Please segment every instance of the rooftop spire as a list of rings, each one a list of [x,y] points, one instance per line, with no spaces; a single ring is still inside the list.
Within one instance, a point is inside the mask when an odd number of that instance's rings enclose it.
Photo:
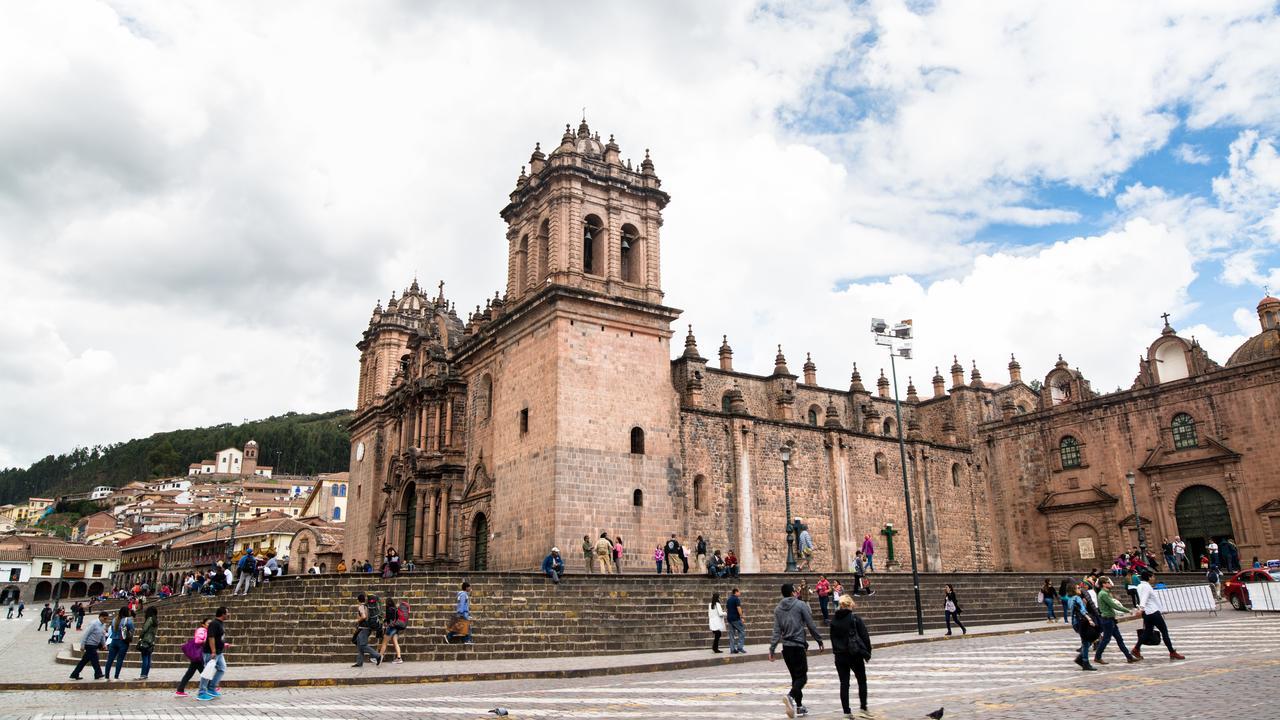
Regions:
[[[696,340],[692,330],[691,323],[688,327],[688,332],[685,341],[685,349],[682,357],[688,359],[701,359],[696,344]]]

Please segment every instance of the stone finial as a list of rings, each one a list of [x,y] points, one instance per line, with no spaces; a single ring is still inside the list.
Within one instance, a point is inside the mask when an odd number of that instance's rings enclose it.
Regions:
[[[1062,354],[1059,352],[1057,361],[1055,364],[1055,368],[1064,369],[1068,368],[1068,364],[1063,358]]]
[[[529,163],[531,175],[537,175],[545,166],[546,160],[546,156],[541,150],[540,143],[535,143],[535,148],[530,157]]]
[[[826,412],[824,426],[828,428],[841,428],[842,426],[837,408],[835,406],[833,401],[830,397]]]
[[[984,388],[985,386],[981,378],[981,374],[976,365],[976,360],[972,360],[971,386],[977,388]]]
[[[919,419],[913,414],[908,418],[907,425],[907,438],[911,440],[919,440],[923,439],[923,435]]]
[[[415,275],[412,280],[411,284],[408,289],[407,294],[412,294],[416,295],[420,294],[420,289],[417,277]]]
[[[805,384],[812,385],[816,385],[816,366],[812,361],[810,353],[806,353],[806,361],[803,367]]]
[[[528,182],[528,177],[526,174],[524,165],[521,165],[520,172],[516,182],[516,187],[521,187],[525,186]]]
[[[692,330],[691,323],[688,327],[688,332],[685,339],[685,349],[682,357],[686,359],[695,360],[701,360],[696,344],[696,340]]]
[[[641,164],[642,175],[655,175],[654,164],[650,156],[650,151],[646,147],[644,159]]]
[[[855,361],[852,368],[850,387],[850,393],[866,392],[865,388],[862,383],[862,379],[856,363]]]
[[[935,365],[935,373],[932,379],[933,392],[935,398],[941,397],[945,395],[945,381],[943,377],[940,373],[939,368]]]
[[[881,368],[879,377],[877,380],[877,389],[879,397],[886,398],[890,397],[889,387],[890,383],[884,373],[883,368]]]
[[[912,381],[912,379],[909,375],[907,390],[907,398],[908,402],[919,402],[919,398],[917,392],[917,390]]]
[[[589,127],[584,115],[578,128],[577,135],[580,138],[591,138],[591,133]]]
[[[1022,381],[1020,369],[1020,365],[1013,354],[1011,352],[1011,359],[1008,365],[1010,384],[1023,382]]]
[[[725,393],[729,401],[729,413],[736,415],[747,415],[747,410],[743,395],[735,380],[734,386]]]
[[[789,369],[787,367],[785,357],[779,343],[777,355],[775,357],[775,367],[773,373],[774,376],[783,375],[790,375]]]
[[[614,136],[611,134],[605,147],[604,158],[605,162],[610,164],[621,165],[620,149],[619,145],[615,142]]]
[[[697,407],[701,405],[703,385],[702,380],[702,373],[698,371],[694,371],[687,379],[685,387],[684,405],[691,407]]]
[[[726,371],[732,371],[732,360],[733,352],[727,341],[727,335],[722,335],[722,344],[719,349],[719,353],[720,369]]]
[[[950,369],[952,380],[952,387],[953,389],[965,386],[964,377],[964,372],[963,367],[958,361],[958,356],[953,355],[953,363]]]
[[[1170,315],[1166,312],[1161,315],[1164,323],[1161,333],[1162,336],[1172,335],[1176,334],[1175,329],[1170,325],[1169,320]]]

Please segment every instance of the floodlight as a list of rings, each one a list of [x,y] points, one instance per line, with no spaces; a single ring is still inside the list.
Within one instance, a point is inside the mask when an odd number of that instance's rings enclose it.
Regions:
[[[888,325],[884,319],[880,318],[873,318],[871,322],[871,332],[878,334],[882,334],[886,332]]]

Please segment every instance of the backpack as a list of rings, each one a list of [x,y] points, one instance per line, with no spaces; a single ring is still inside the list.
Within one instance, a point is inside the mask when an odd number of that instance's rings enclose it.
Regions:
[[[396,616],[394,620],[391,624],[394,629],[399,630],[405,630],[409,619],[410,605],[405,601],[401,601],[396,608]]]
[[[381,605],[376,597],[370,596],[367,602],[367,617],[365,624],[369,627],[375,629],[380,628],[382,619],[382,610]]]

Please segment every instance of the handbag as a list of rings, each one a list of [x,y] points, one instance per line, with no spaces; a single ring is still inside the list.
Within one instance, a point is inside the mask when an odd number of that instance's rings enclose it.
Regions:
[[[181,648],[185,657],[192,662],[203,662],[203,649],[201,644],[192,639],[187,641]]]

